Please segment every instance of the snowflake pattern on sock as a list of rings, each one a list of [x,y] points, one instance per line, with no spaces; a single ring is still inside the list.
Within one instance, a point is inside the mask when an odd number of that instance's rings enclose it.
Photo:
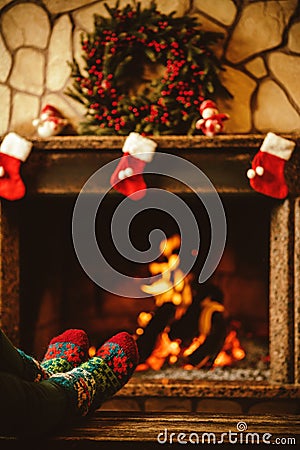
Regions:
[[[102,358],[106,363],[111,370],[115,373],[118,379],[123,380],[125,374],[130,372],[133,367],[133,362],[129,360],[124,350],[117,343],[111,342],[106,342],[97,352],[97,356]]]
[[[79,365],[88,359],[89,340],[86,334],[83,330],[71,329],[52,339],[49,345],[41,365],[47,372],[49,376],[55,373],[66,372],[71,370]]]
[[[20,349],[16,349],[23,360],[23,372],[22,376],[24,380],[37,382],[45,380],[55,373],[62,373],[67,372],[80,365],[88,359],[88,355],[89,341],[86,333],[82,330],[70,329],[53,338],[50,342],[42,362],[37,361],[34,357],[30,356]]]
[[[132,374],[137,364],[138,356],[136,344],[132,337],[127,333],[119,333],[110,340],[105,343],[97,352],[96,356],[91,358],[83,364],[67,373],[57,374],[52,375],[49,380],[65,388],[75,412],[75,414],[86,415],[96,409],[106,400],[114,395],[128,380]]]

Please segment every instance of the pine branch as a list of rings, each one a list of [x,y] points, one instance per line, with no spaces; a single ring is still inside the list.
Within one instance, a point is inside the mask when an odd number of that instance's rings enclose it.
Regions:
[[[128,4],[122,9],[118,0],[113,7],[104,2],[108,17],[94,14],[94,32],[81,35],[81,41],[86,74],[81,73],[78,63],[74,60],[70,63],[73,85],[65,93],[86,107],[86,121],[81,126],[82,133],[109,134],[124,134],[136,130],[148,134],[194,134],[196,121],[199,117],[199,105],[205,96],[218,95],[226,96],[231,95],[223,86],[218,76],[223,67],[211,48],[212,44],[223,38],[223,34],[201,30],[195,18],[190,16],[174,17],[175,13],[165,14],[158,11],[154,0],[149,6],[142,9],[140,1],[133,0],[133,5]],[[135,77],[142,79],[144,64],[161,64],[166,66],[164,75],[144,88],[139,95],[130,95],[130,82]]]

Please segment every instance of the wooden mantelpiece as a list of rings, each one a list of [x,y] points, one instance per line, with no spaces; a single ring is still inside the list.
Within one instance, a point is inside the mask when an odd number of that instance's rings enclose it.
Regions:
[[[122,155],[122,146],[126,137],[60,136],[47,139],[39,139],[33,140],[33,150],[23,169],[24,178],[27,185],[28,195],[45,194],[59,195],[78,194],[87,179],[99,168]],[[157,137],[153,138],[158,145],[157,151],[178,155],[190,161],[200,168],[210,179],[220,194],[247,194],[252,195],[253,191],[246,176],[246,172],[254,155],[258,150],[265,136],[257,135],[221,135],[215,138],[211,138],[203,136],[194,137],[176,136]],[[297,195],[300,191],[300,151],[296,150],[288,164],[286,175],[291,195]],[[174,192],[183,192],[185,187],[175,181],[168,180],[168,185],[158,185]],[[293,140],[300,143],[300,136],[293,136]]]
[[[271,225],[270,260],[270,335],[271,381],[279,386],[288,384],[295,387],[300,384],[300,342],[298,325],[300,320],[300,136],[282,135],[295,141],[297,146],[291,158],[287,163],[285,174],[289,189],[289,197],[283,201],[269,200],[273,202]],[[26,197],[77,195],[89,177],[98,169],[107,163],[120,157],[125,137],[65,136],[57,136],[49,139],[33,139],[33,149],[27,161],[22,166],[22,174],[27,190]],[[252,159],[264,139],[264,135],[221,135],[214,138],[201,136],[195,137],[153,137],[158,144],[157,151],[175,154],[190,161],[200,168],[210,179],[219,193],[223,195],[244,196],[259,196],[250,186],[246,174]],[[19,291],[20,285],[19,262],[19,227],[18,212],[21,200],[16,202],[2,200],[0,206],[0,279],[1,283],[0,300],[0,325],[14,342],[18,342],[20,321],[19,308]],[[190,191],[176,180],[164,181],[153,179],[147,174],[147,184],[164,188],[173,192],[184,194]],[[101,192],[107,185],[106,179],[93,193]],[[111,195],[119,195],[115,191],[111,191]]]

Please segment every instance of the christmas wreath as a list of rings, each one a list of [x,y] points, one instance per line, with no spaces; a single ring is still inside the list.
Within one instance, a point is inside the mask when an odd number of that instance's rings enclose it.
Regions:
[[[218,74],[222,67],[210,46],[223,36],[219,33],[202,31],[194,18],[186,15],[182,17],[174,17],[174,13],[166,15],[159,12],[154,1],[148,8],[142,9],[140,2],[120,8],[118,1],[113,8],[105,4],[109,16],[105,17],[95,14],[94,19],[94,33],[82,34],[81,41],[85,67],[81,71],[75,58],[70,64],[72,68],[72,84],[66,93],[83,104],[86,109],[85,121],[80,124],[79,134],[88,134],[107,135],[111,134],[126,135],[133,131],[146,135],[183,134],[194,134],[195,124],[199,117],[199,106],[206,97],[216,94],[228,93],[220,82]],[[160,70],[160,74],[153,78],[153,73]]]

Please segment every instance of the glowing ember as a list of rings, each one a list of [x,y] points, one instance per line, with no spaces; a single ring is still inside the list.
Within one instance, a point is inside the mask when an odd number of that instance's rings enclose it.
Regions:
[[[141,312],[138,317],[138,323],[140,327],[144,327],[147,326],[150,321],[152,317],[152,314],[150,313],[145,312]]]
[[[182,348],[179,341],[172,341],[170,340],[167,332],[163,332],[158,338],[154,349],[152,353],[145,363],[141,364],[137,367],[137,371],[142,371],[150,369],[155,370],[160,370],[164,364],[173,365],[182,360],[184,362],[186,356],[188,356],[194,351],[203,343],[205,339],[201,342],[198,338],[195,338],[190,346],[186,349]],[[235,330],[231,330],[227,336],[223,347],[214,361],[213,367],[221,367],[230,366],[239,361],[245,358],[246,354],[241,345]],[[183,363],[182,367],[187,370],[192,370],[196,368],[192,365]],[[208,357],[202,361],[200,366],[197,366],[198,369],[204,367],[209,357]]]
[[[167,332],[162,332],[158,337],[157,342],[155,348],[150,356],[144,364],[140,364],[137,368],[136,371],[146,370],[150,368],[154,370],[160,370],[167,360],[169,364],[173,364],[177,362],[179,354],[181,350],[179,342],[170,340]]]
[[[95,346],[91,346],[88,350],[89,357],[94,357],[96,354],[96,348]]]
[[[235,362],[241,360],[245,358],[246,354],[242,347],[238,338],[237,339],[237,334],[235,330],[233,330],[227,335],[222,351],[218,355],[214,362],[214,366],[227,366],[231,365]]]
[[[181,348],[180,342],[176,341],[171,341],[167,332],[163,332],[158,338],[154,349],[149,358],[145,362],[137,367],[137,371],[141,371],[150,369],[155,370],[160,370],[166,363],[170,366],[182,360],[182,367],[187,370],[192,370],[196,368],[193,365],[184,363],[185,357],[189,355],[199,347],[202,342],[195,338],[190,346],[186,349]],[[235,330],[231,330],[228,334],[225,340],[224,346],[214,361],[213,367],[221,367],[230,366],[239,361],[245,358],[246,354],[241,345]],[[197,369],[204,367],[207,362],[209,357],[208,357],[202,361],[200,366],[197,366]]]
[[[192,354],[205,340],[205,336],[203,335],[200,336],[195,338],[194,338],[191,344],[188,348],[184,350],[183,355],[184,356],[186,357]]]

